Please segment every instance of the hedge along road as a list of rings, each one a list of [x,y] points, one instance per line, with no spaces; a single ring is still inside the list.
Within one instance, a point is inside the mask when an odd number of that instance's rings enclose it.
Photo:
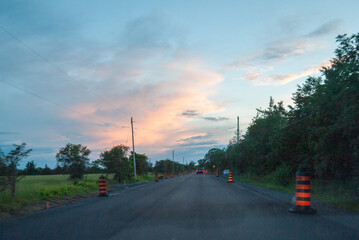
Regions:
[[[79,202],[0,222],[0,239],[123,239],[258,239],[359,239],[359,230],[331,220],[319,213],[315,215],[301,215],[288,213],[289,204],[272,199],[236,184],[231,184],[213,176],[188,174],[183,176],[136,186],[125,190],[115,191],[108,197],[99,197],[87,199]]]

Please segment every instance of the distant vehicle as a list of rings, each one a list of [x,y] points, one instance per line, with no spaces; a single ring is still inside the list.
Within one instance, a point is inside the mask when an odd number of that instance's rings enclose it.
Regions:
[[[203,170],[201,169],[197,169],[196,172],[196,174],[203,174]]]

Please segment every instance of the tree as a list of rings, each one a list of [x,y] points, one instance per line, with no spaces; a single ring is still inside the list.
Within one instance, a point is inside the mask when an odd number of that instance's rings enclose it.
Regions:
[[[100,168],[98,160],[93,161],[91,162],[89,167],[86,169],[86,173],[101,173],[105,170],[101,168]]]
[[[18,174],[17,169],[22,159],[27,157],[28,155],[32,150],[33,149],[29,149],[25,150],[26,144],[26,143],[19,144],[21,145],[14,144],[15,149],[11,150],[8,154],[5,155],[0,149],[0,161],[4,163],[6,167],[6,172],[7,182],[11,187],[11,193],[12,197],[15,197],[16,183],[22,176]]]
[[[68,143],[64,148],[60,148],[58,153],[56,154],[56,158],[59,165],[66,166],[70,175],[70,179],[74,180],[74,184],[76,184],[78,180],[82,179],[87,165],[89,161],[88,157],[91,152],[87,147],[88,146],[83,146],[80,144],[74,144]]]
[[[7,187],[8,183],[6,175],[7,169],[4,159],[1,156],[0,159],[0,192],[5,190]]]
[[[51,175],[53,172],[48,166],[46,163],[45,166],[43,169],[42,173],[40,174],[45,175]]]
[[[171,160],[167,159],[165,160],[161,160],[156,162],[155,164],[154,171],[158,173],[162,173],[164,174],[166,172],[172,172],[173,164],[173,162]],[[179,171],[183,171],[184,169],[184,165],[181,164],[181,167],[178,168]]]
[[[54,169],[53,168],[53,173],[56,174],[64,174],[64,170],[63,167],[61,167],[58,163]]]
[[[118,146],[113,146],[110,150],[106,150],[100,154],[100,158],[96,161],[104,167],[107,174],[111,173],[115,173],[115,178],[120,182],[124,179],[130,179],[133,174],[131,171],[131,165],[130,165],[128,157],[129,147],[128,147],[124,145],[116,145]]]
[[[188,169],[190,170],[194,170],[195,168],[195,162],[194,161],[190,161],[190,163],[188,165]]]
[[[218,168],[223,169],[227,168],[231,168],[226,160],[225,155],[225,150],[217,148],[211,148],[204,157],[204,163],[205,161],[204,168],[206,168],[208,170],[212,170],[214,165]]]
[[[338,47],[335,51],[336,56],[331,61],[331,66],[324,68],[323,73],[324,83],[313,96],[313,110],[316,114],[312,124],[313,133],[310,137],[310,143],[315,153],[313,157],[314,161],[313,165],[317,175],[328,180],[335,179],[349,179],[355,176],[355,166],[358,166],[359,161],[357,156],[359,137],[359,103],[359,34],[350,36],[342,35],[337,36]]]
[[[227,155],[231,163],[234,161],[241,172],[252,173],[260,177],[270,174],[276,179],[285,184],[293,180],[295,170],[306,170],[312,172],[314,177],[328,181],[333,180],[354,180],[359,188],[359,101],[359,34],[350,36],[344,35],[337,36],[338,47],[335,51],[335,57],[331,61],[331,65],[323,68],[321,77],[308,77],[303,85],[298,87],[292,98],[294,103],[294,107],[290,106],[288,111],[284,109],[282,102],[275,104],[271,97],[267,110],[257,109],[257,116],[253,119],[239,143],[230,142],[227,148]],[[205,157],[199,164],[208,166],[215,158],[214,152],[210,150]]]
[[[149,166],[148,157],[144,154],[135,153],[136,167],[136,174],[140,175],[147,174],[148,172]],[[133,153],[131,150],[131,154],[129,158],[130,162],[133,162]]]
[[[202,159],[198,160],[198,167],[202,169],[204,169],[206,166],[206,160],[205,159]]]
[[[37,170],[36,169],[36,165],[33,160],[31,161],[29,161],[26,165],[25,171],[24,169],[26,175],[34,175],[38,174]]]

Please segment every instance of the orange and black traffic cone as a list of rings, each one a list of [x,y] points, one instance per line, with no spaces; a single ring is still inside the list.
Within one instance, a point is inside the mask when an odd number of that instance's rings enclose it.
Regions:
[[[178,172],[178,176],[180,176],[180,172]]]
[[[232,171],[229,171],[228,182],[230,183],[234,183],[233,178],[233,176]]]
[[[99,196],[108,196],[107,191],[106,183],[106,179],[102,174],[99,178]]]
[[[217,170],[216,175],[216,177],[219,177],[219,170]]]
[[[174,176],[173,171],[171,174],[171,178],[175,177]]]
[[[296,171],[296,188],[295,203],[293,207],[289,209],[289,212],[296,213],[307,213],[311,214],[316,213],[316,210],[311,208],[311,204],[310,183],[310,174],[307,172],[302,172],[298,171],[297,173]]]
[[[158,173],[155,173],[155,182],[158,182],[159,180]]]

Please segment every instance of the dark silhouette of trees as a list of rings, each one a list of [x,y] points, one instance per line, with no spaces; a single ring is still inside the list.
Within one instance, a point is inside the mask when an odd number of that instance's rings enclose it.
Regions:
[[[29,175],[37,175],[38,173],[36,169],[36,165],[33,160],[31,161],[29,161],[26,165],[25,169],[24,170],[24,174]]]
[[[276,103],[271,97],[267,110],[257,109],[257,113],[239,143],[231,141],[225,150],[230,163],[233,162],[237,172],[247,172],[260,177],[271,174],[279,182],[284,185],[291,181],[294,177],[295,171],[300,170],[307,170],[313,173],[313,177],[329,181],[334,179],[341,180],[354,180],[359,187],[359,34],[350,36],[342,35],[337,36],[338,47],[335,51],[335,56],[331,61],[331,65],[323,68],[321,77],[308,77],[304,84],[298,87],[292,98],[295,106],[289,106],[288,111],[284,108],[282,102]],[[215,152],[212,148],[199,163],[202,166],[214,161],[212,156]]]
[[[142,175],[147,174],[150,166],[149,167],[148,157],[144,154],[135,153],[136,167],[136,174],[138,175]],[[131,154],[129,158],[129,159],[132,164],[133,160],[133,153],[131,150]]]
[[[100,165],[104,167],[107,174],[112,173],[116,174],[115,175],[115,179],[119,182],[130,179],[133,177],[133,167],[130,162],[128,156],[129,151],[129,147],[128,147],[124,145],[116,145],[118,146],[113,146],[110,150],[106,150],[100,154],[100,157],[96,162]]]
[[[26,143],[19,144],[21,145],[14,144],[15,149],[11,150],[8,154],[4,154],[0,149],[0,159],[1,165],[0,167],[2,168],[1,173],[2,171],[6,178],[2,178],[1,182],[4,184],[5,190],[8,185],[11,189],[11,193],[12,197],[15,197],[16,183],[17,181],[21,179],[22,175],[20,174],[19,173],[17,168],[19,165],[22,159],[27,157],[28,155],[32,150],[33,149],[25,149],[26,147]]]
[[[81,144],[74,144],[68,143],[64,148],[60,148],[59,152],[56,154],[56,158],[59,165],[66,166],[67,170],[70,175],[70,177],[74,182],[75,185],[79,179],[80,180],[81,180],[85,171],[87,165],[88,165],[89,161],[88,157],[91,152],[86,146],[82,146]]]

